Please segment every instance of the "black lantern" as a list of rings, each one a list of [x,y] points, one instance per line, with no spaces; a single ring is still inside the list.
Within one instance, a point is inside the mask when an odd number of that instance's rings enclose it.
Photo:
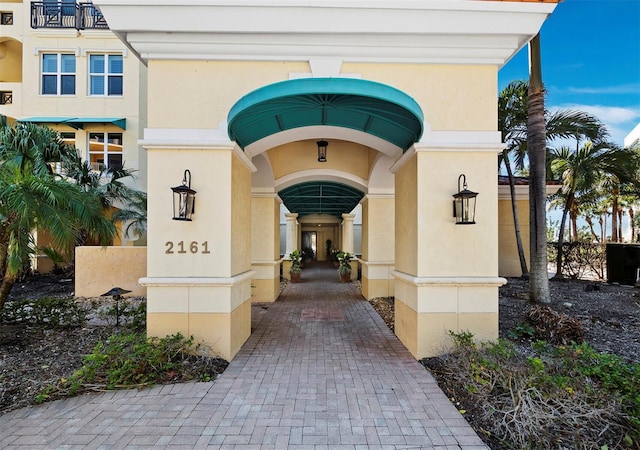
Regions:
[[[317,161],[320,162],[325,162],[327,161],[326,157],[327,153],[328,142],[324,140],[319,140],[321,141],[317,141],[318,153],[318,157]]]
[[[195,197],[196,191],[190,188],[191,178],[191,173],[187,168],[184,173],[182,185],[170,189],[173,191],[173,220],[192,221],[191,217],[194,212]]]
[[[476,198],[479,193],[467,190],[466,176],[462,173],[458,179],[458,193],[454,194],[453,209],[453,214],[456,219],[456,224],[466,225],[467,224],[476,224],[475,220]],[[462,180],[462,191],[460,188]]]

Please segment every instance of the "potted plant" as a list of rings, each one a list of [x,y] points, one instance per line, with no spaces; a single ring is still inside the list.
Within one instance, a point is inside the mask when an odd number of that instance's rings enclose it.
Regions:
[[[337,256],[340,252],[339,250],[335,249],[331,249],[331,252],[329,256],[330,261],[332,262],[335,268],[337,268],[339,267],[339,263],[338,256]]]
[[[348,252],[344,252],[340,251],[342,252],[337,253],[337,257],[339,264],[337,271],[341,281],[345,282],[350,281],[351,277],[351,273],[352,269],[351,268],[350,261],[353,255]]]
[[[301,277],[302,265],[302,256],[299,250],[296,249],[288,255],[291,261],[291,265],[289,273],[290,274],[290,278],[292,282],[299,282]]]

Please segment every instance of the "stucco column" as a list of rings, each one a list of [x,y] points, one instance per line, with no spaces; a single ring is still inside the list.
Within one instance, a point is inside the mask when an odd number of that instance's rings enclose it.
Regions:
[[[355,215],[353,214],[342,214],[343,223],[342,224],[343,227],[342,232],[342,250],[349,253],[354,254],[354,232],[353,228]]]
[[[498,336],[498,287],[507,281],[498,277],[497,198],[497,186],[495,174],[495,160],[498,144],[485,146],[457,143],[444,146],[441,142],[433,144],[415,144],[392,168],[395,178],[395,222],[396,226],[395,271],[395,333],[417,359],[446,353],[452,344],[449,332],[471,332],[477,340],[495,340]],[[461,173],[465,173],[470,189],[478,193],[475,225],[456,225],[452,210],[453,194],[457,193],[457,179]]]
[[[287,259],[289,254],[298,248],[298,230],[297,221],[298,213],[285,213],[286,227],[286,240],[285,259]]]
[[[254,192],[252,196],[251,209],[252,214],[251,221],[251,238],[252,244],[251,259],[252,269],[256,273],[252,286],[252,302],[273,302],[278,297],[280,289],[280,210],[281,199],[274,193]]]
[[[148,225],[147,276],[139,281],[147,290],[147,335],[161,337],[178,333],[194,337],[196,342],[206,344],[210,352],[228,360],[232,359],[249,336],[251,327],[251,284],[254,273],[251,268],[251,173],[255,168],[242,151],[232,144],[213,140],[199,130],[183,129],[162,130],[146,129],[143,145],[148,150]],[[191,188],[196,191],[195,211],[191,221],[172,220],[173,212],[171,187],[180,184],[185,168],[191,171]]]
[[[394,296],[394,279],[392,273],[394,269],[395,249],[395,219],[394,214],[395,202],[393,194],[381,194],[375,195],[369,194],[361,201],[363,226],[362,239],[362,256],[360,260],[362,267],[362,294],[368,299],[379,297],[389,297]]]
[[[299,248],[299,236],[297,219],[298,215],[297,213],[285,213],[286,227],[285,229],[286,233],[286,243],[285,254],[283,260],[283,268],[282,273],[284,278],[288,280],[290,279],[289,271],[291,267],[291,261],[289,257],[290,253]]]

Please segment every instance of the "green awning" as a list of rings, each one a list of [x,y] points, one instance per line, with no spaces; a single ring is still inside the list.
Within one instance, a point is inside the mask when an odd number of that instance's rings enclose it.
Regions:
[[[289,211],[297,213],[300,217],[311,214],[327,214],[339,217],[344,213],[350,213],[358,204],[364,196],[364,192],[350,186],[340,183],[324,181],[313,181],[294,185],[281,190],[277,193]]]
[[[76,129],[83,129],[85,124],[112,124],[126,131],[126,118],[116,118],[94,117],[84,117],[80,118],[76,117],[32,117],[28,118],[20,119],[19,122],[26,122],[50,124],[64,124]]]
[[[243,148],[263,138],[283,131],[301,127],[322,125],[344,127],[374,135],[399,147],[405,151],[414,143],[419,140],[423,132],[423,114],[419,105],[405,93],[388,85],[360,79],[344,78],[305,78],[285,81],[265,86],[254,91],[241,98],[232,108],[228,116],[228,133],[230,138]]]

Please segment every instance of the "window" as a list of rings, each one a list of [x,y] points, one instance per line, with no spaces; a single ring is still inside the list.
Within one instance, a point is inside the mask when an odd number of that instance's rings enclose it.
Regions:
[[[89,62],[89,95],[96,96],[119,96],[123,95],[123,55],[103,54],[97,55],[90,55]]]
[[[114,170],[118,170],[122,168],[122,133],[97,133],[93,132],[89,134],[89,158],[91,166],[93,170],[99,170],[103,167]]]
[[[66,145],[70,145],[75,146],[75,132],[59,132],[60,136],[63,141]]]
[[[43,95],[75,95],[75,91],[76,77],[75,73],[76,69],[76,58],[74,54],[54,54],[46,53],[42,55],[42,85],[41,87]]]

